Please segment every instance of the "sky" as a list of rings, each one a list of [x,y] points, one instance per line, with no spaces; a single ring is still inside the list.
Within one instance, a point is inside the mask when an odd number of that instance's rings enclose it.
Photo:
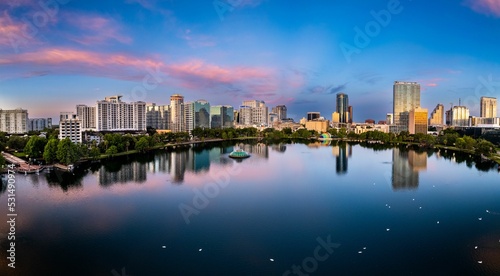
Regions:
[[[61,111],[76,111],[76,104],[92,105],[107,96],[122,95],[125,101],[142,101],[164,105],[169,104],[170,95],[180,93],[189,101],[205,99],[213,105],[231,105],[237,108],[245,100],[263,100],[271,107],[283,104],[287,106],[289,117],[299,120],[310,111],[319,111],[327,120],[335,110],[336,93],[346,93],[354,110],[354,120],[361,123],[366,119],[384,120],[387,113],[392,112],[392,88],[394,81],[415,81],[421,83],[421,106],[429,109],[429,114],[439,102],[448,109],[451,103],[458,106],[459,100],[471,110],[471,115],[479,116],[479,101],[481,96],[499,97],[500,90],[500,0],[343,0],[299,0],[289,1],[267,0],[140,0],[112,1],[54,0],[0,0],[0,109],[28,108],[29,118],[50,117],[56,121]]]

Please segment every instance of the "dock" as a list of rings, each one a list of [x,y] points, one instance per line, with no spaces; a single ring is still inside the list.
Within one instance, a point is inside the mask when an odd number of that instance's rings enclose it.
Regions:
[[[20,158],[8,153],[2,151],[1,155],[5,158],[8,163],[16,165],[14,170],[19,173],[29,174],[38,173],[44,170],[44,166],[36,165],[31,165],[26,161]]]

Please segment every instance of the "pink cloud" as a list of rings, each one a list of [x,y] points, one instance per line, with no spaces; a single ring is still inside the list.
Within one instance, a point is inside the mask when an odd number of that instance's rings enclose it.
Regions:
[[[22,33],[23,29],[23,24],[14,22],[12,20],[6,11],[1,15],[0,16],[0,45],[11,45],[14,36],[18,36]]]
[[[65,16],[65,21],[69,24],[79,29],[79,36],[70,35],[69,39],[85,45],[89,45],[102,44],[107,42],[110,40],[114,40],[124,44],[128,44],[132,42],[132,38],[126,35],[122,34],[122,27],[116,21],[96,15],[86,15],[71,13],[67,13]]]
[[[426,86],[431,87],[436,87],[439,85],[436,83],[427,83]]]
[[[466,0],[464,4],[473,10],[473,11],[484,14],[488,15],[492,15],[496,17],[500,17],[500,1],[496,0]]]

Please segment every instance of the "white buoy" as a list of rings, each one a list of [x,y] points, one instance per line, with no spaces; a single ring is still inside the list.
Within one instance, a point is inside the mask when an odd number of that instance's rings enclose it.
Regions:
[[[437,225],[438,224],[441,222],[437,221]]]
[[[366,247],[363,247],[363,250],[366,250]]]
[[[270,261],[273,262],[274,262],[274,259],[271,258]]]
[[[163,244],[162,248],[166,248],[165,244],[164,246]]]
[[[419,207],[419,209],[422,209],[422,207]]]
[[[203,250],[200,248],[199,251],[200,252]]]
[[[482,261],[478,261],[479,264],[482,264]]]
[[[475,246],[474,249],[477,249],[478,247],[479,246]]]
[[[477,219],[481,221],[482,219],[483,218],[479,218]]]
[[[390,231],[389,227],[388,229],[387,227],[386,231]]]
[[[358,254],[362,254],[363,252],[362,251],[358,251]]]

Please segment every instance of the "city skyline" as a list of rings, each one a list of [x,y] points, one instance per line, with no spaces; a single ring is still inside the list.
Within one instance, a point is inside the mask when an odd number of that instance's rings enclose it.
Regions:
[[[499,55],[495,46],[498,39],[490,34],[499,29],[500,4],[493,1],[454,1],[450,3],[434,3],[431,11],[425,3],[414,1],[360,1],[345,3],[319,3],[248,0],[234,1],[235,6],[225,11],[216,8],[212,1],[193,4],[188,1],[176,1],[130,0],[125,3],[82,1],[49,1],[53,6],[44,6],[35,1],[19,1],[0,4],[4,12],[0,17],[0,71],[0,109],[24,108],[30,111],[30,117],[57,119],[58,112],[73,110],[77,104],[93,104],[93,100],[120,93],[127,102],[140,100],[165,105],[172,94],[182,94],[189,100],[206,99],[214,105],[230,105],[236,107],[244,100],[256,99],[265,101],[269,106],[287,105],[289,117],[298,120],[309,111],[318,111],[325,115],[335,111],[335,95],[340,92],[347,93],[356,112],[354,122],[369,118],[382,121],[392,109],[391,85],[396,80],[417,82],[422,85],[422,107],[432,110],[439,102],[448,108],[450,102],[457,103],[459,97],[470,110],[470,114],[479,116],[481,96],[498,98],[500,83]],[[436,11],[447,10],[447,17]],[[463,32],[464,28],[475,32]]]

